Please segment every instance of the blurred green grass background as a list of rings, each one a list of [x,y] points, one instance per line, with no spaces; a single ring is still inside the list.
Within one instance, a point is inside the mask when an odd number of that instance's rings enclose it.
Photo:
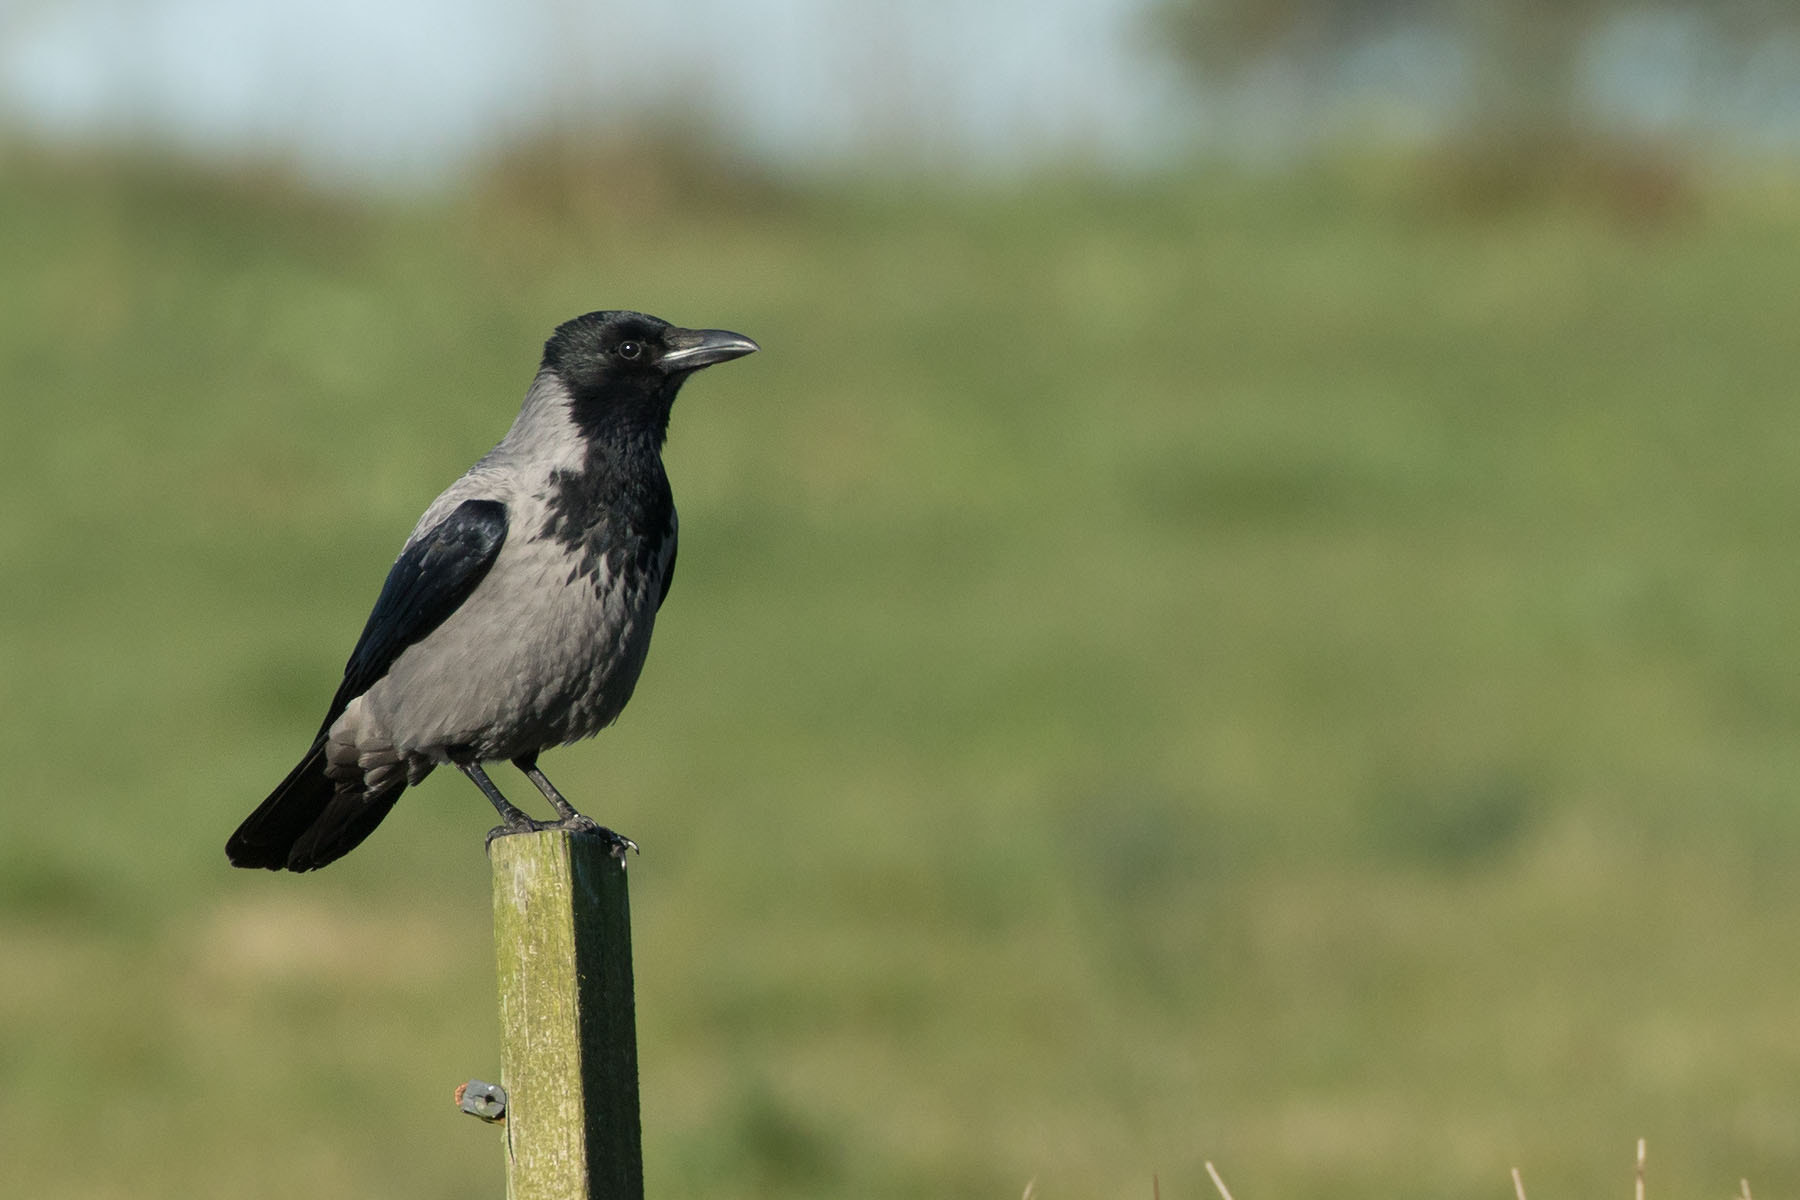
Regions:
[[[1721,188],[1680,220],[1643,230],[1553,196],[1474,221],[1437,209],[1381,171],[1103,183],[1070,176],[967,189],[875,180],[779,186],[688,163],[526,164],[443,199],[355,201],[301,189],[279,175],[17,154],[0,186],[0,755],[0,1143],[12,1192],[39,1197],[488,1196],[501,1188],[499,1136],[453,1112],[453,1085],[498,1072],[483,802],[462,780],[434,776],[357,855],[315,877],[231,872],[222,841],[302,750],[389,561],[423,504],[505,431],[553,323],[617,305],[751,333],[766,352],[695,381],[678,402],[667,458],[683,517],[683,559],[643,685],[620,726],[545,763],[571,797],[645,846],[632,868],[647,1174],[653,1195],[856,1196],[1120,1196],[1205,1196],[1211,1158],[1242,1198],[1501,1196],[1516,1164],[1536,1197],[1625,1187],[1633,1138],[1649,1137],[1655,1192],[1707,1196],[1800,1174],[1800,742],[1796,654],[1800,201],[1783,189]]]

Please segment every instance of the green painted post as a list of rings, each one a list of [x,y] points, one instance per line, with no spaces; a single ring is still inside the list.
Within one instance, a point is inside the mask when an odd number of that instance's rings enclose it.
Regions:
[[[507,1095],[505,1126],[508,1200],[643,1200],[643,1178],[628,896],[624,863],[602,839],[554,831],[496,837],[491,846],[502,1039],[502,1082]]]

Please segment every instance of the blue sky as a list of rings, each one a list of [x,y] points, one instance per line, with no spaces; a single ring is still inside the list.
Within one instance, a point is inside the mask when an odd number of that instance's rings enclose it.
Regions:
[[[646,4],[586,0],[0,0],[0,120],[49,137],[143,138],[206,153],[280,155],[322,179],[355,185],[440,181],[474,158],[561,116],[576,126],[603,126],[647,112],[673,114],[762,160],[799,167],[871,160],[898,147],[902,161],[1004,171],[1069,156],[1126,168],[1165,160],[1173,148],[1204,144],[1277,159],[1320,138],[1427,136],[1459,111],[1466,66],[1454,40],[1421,26],[1343,48],[1324,81],[1271,68],[1201,102],[1149,43],[1145,0],[671,0]],[[1793,155],[1800,152],[1800,35],[1777,33],[1734,48],[1710,39],[1698,5],[1646,9],[1601,30],[1592,43],[1580,95],[1591,113],[1615,126]]]
[[[1192,111],[1167,66],[1143,52],[1142,0],[913,0],[905,4],[816,0],[679,0],[657,4],[421,0],[0,0],[0,110],[10,122],[54,136],[155,136],[204,151],[273,150],[322,175],[358,179],[432,179],[558,112],[605,120],[637,111],[675,110],[760,156],[801,165],[872,153],[896,138],[912,152],[945,161],[1021,165],[1073,150],[1110,163],[1143,162],[1181,138]]]

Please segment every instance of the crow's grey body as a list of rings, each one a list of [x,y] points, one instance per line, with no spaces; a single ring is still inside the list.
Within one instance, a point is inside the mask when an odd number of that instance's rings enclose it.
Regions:
[[[636,510],[595,513],[613,543],[586,574],[576,569],[564,542],[541,533],[554,522],[551,500],[559,479],[584,471],[589,450],[567,413],[569,396],[559,379],[540,373],[507,437],[427,508],[407,544],[429,533],[465,500],[490,498],[506,505],[509,533],[489,572],[464,603],[427,637],[404,650],[382,678],[351,703],[329,729],[325,756],[334,779],[360,774],[363,787],[374,790],[399,771],[415,784],[435,765],[460,758],[478,761],[508,760],[585,738],[613,722],[628,702],[641,672],[676,548],[677,520],[656,445],[622,446],[657,486]],[[639,550],[645,543],[658,547],[648,562]]]
[[[555,332],[516,420],[502,441],[428,506],[396,560],[312,746],[297,766],[230,839],[226,848],[233,865],[305,871],[333,861],[367,838],[404,790],[442,763],[456,763],[502,813],[501,833],[541,827],[501,797],[479,764],[508,759],[520,766],[563,816],[560,828],[595,830],[535,768],[539,751],[589,737],[615,720],[630,699],[645,662],[656,614],[670,586],[677,547],[677,517],[660,453],[675,392],[694,370],[754,351],[754,341],[721,330],[682,330],[639,313],[603,311],[567,322]]]

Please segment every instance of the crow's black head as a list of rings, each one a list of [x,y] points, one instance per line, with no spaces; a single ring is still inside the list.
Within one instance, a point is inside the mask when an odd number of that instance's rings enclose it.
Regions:
[[[751,339],[729,331],[684,329],[649,315],[630,311],[600,311],[579,316],[559,326],[546,343],[541,369],[553,372],[570,391],[572,417],[587,436],[649,432],[660,445],[676,391],[693,371],[754,352],[760,347]]]

